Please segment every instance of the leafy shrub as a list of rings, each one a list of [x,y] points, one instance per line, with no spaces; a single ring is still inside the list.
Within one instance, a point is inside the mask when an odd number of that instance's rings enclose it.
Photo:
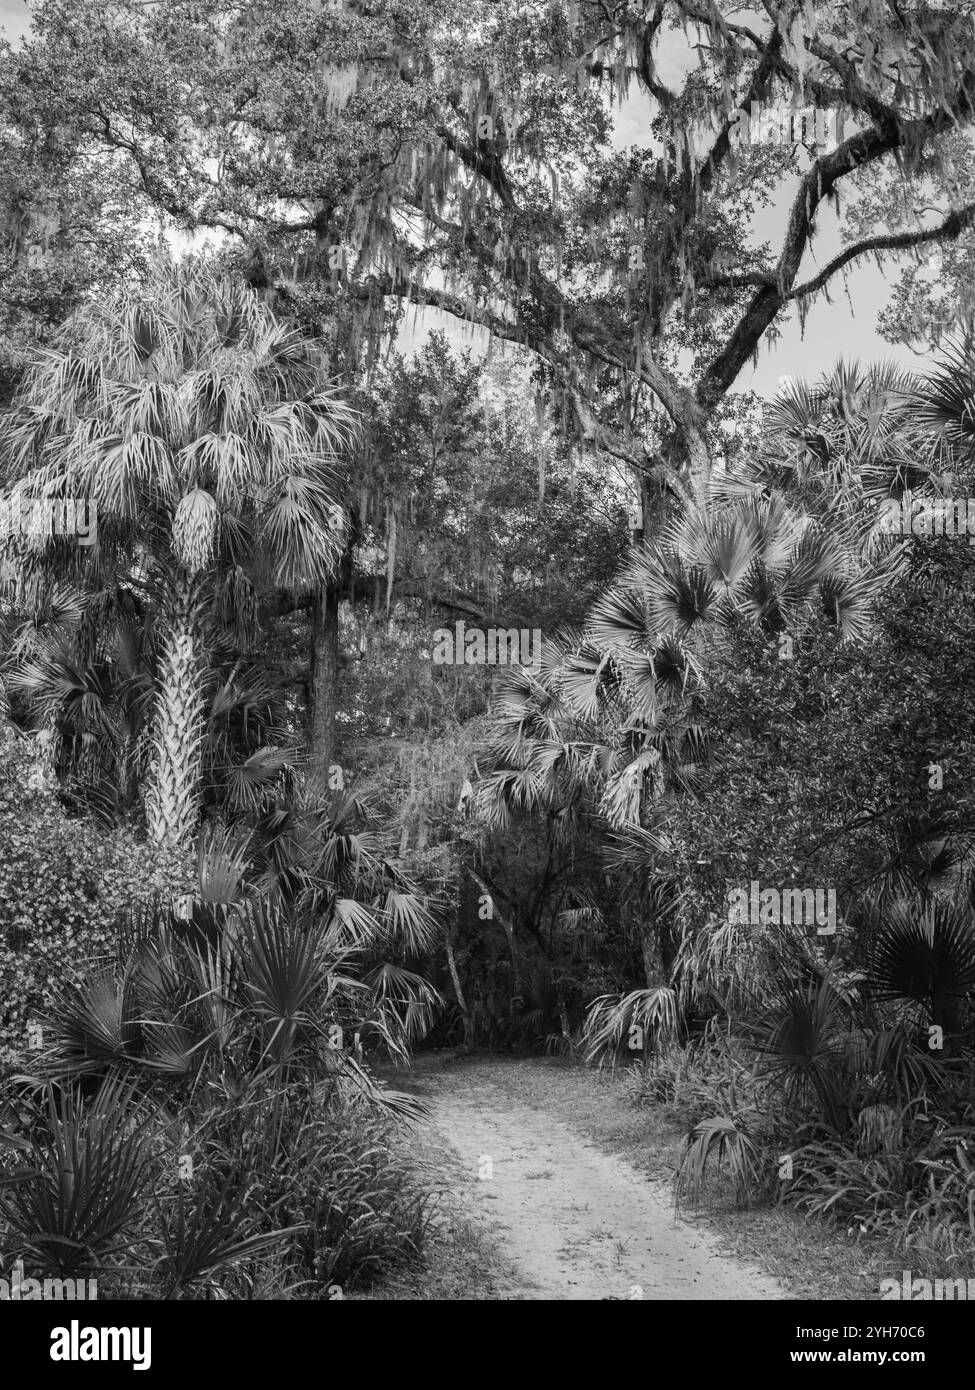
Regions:
[[[0,727],[0,952],[0,1064],[22,1061],[28,1042],[26,1024],[49,1004],[53,985],[87,960],[113,951],[116,926],[124,911],[158,893],[170,898],[184,891],[185,868],[175,856],[156,850],[125,830],[103,831],[90,821],[69,818],[44,783],[34,744]]]
[[[305,1270],[327,1285],[337,1284],[348,1289],[368,1286],[376,1277],[422,1254],[431,1214],[431,1194],[416,1186],[405,1159],[390,1148],[390,1124],[358,1107],[335,1109],[314,1128],[315,1158],[302,1178],[302,1209],[308,1219],[307,1234],[298,1242]]]
[[[633,1099],[639,1104],[662,1105],[673,1115],[689,1125],[723,1114],[757,1114],[767,1102],[767,1086],[755,1074],[744,1048],[735,1038],[717,1034],[710,1028],[708,1034],[685,1045],[672,1044],[654,1051],[645,1069],[632,1072]]]
[[[974,1116],[971,1105],[954,1117],[936,1113],[921,1099],[899,1111],[890,1110],[887,1123],[881,1130],[861,1125],[855,1141],[835,1138],[814,1139],[797,1149],[793,1158],[795,1177],[788,1194],[800,1209],[815,1215],[830,1215],[867,1235],[884,1234],[902,1249],[920,1248],[942,1260],[964,1261],[969,1266],[975,1254],[975,1172],[971,1152]]]

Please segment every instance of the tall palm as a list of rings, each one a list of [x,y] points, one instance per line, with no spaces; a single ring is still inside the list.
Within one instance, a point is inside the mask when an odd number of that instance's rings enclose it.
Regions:
[[[150,579],[165,596],[151,743],[151,770],[144,804],[150,833],[157,842],[185,844],[195,831],[199,808],[205,706],[203,690],[207,615],[232,603],[240,616],[256,610],[255,592],[263,583],[293,589],[318,587],[331,575],[342,549],[341,455],[356,434],[356,414],[327,382],[319,348],[276,317],[254,292],[236,281],[190,266],[165,268],[145,293],[130,291],[106,304],[87,305],[68,322],[55,347],[35,360],[7,424],[8,474],[26,495],[85,498],[97,506],[99,538],[88,555],[66,554],[63,538],[44,543],[40,560],[69,565],[88,590],[102,587],[111,574]]]

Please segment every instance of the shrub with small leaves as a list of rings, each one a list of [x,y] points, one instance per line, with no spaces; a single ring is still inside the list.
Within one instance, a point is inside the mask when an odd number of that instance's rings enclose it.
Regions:
[[[0,1030],[0,1065],[21,1064],[31,1045],[29,1023],[48,1003],[51,984],[92,958],[113,951],[116,925],[124,910],[157,894],[170,898],[187,890],[187,867],[175,856],[150,846],[125,829],[105,830],[88,820],[69,817],[59,803],[54,788],[44,779],[33,742],[8,729],[0,731]]]

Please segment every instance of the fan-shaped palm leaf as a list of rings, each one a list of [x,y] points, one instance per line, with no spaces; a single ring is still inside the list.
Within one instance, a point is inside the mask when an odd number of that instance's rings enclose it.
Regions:
[[[883,918],[871,955],[869,976],[872,992],[879,998],[914,1002],[925,1009],[932,1023],[941,1024],[953,1019],[959,1002],[970,994],[975,986],[975,928],[968,910],[943,901],[936,901],[920,911],[903,904],[895,904]]]

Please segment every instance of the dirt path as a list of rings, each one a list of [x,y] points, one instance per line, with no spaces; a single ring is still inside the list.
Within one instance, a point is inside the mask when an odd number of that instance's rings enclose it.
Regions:
[[[523,1083],[531,1061],[500,1065],[488,1060],[417,1077],[418,1086],[431,1108],[433,1125],[460,1158],[450,1181],[451,1193],[465,1215],[485,1224],[513,1271],[500,1293],[502,1299],[527,1300],[685,1299],[690,1300],[784,1299],[790,1295],[774,1280],[732,1258],[709,1231],[675,1219],[668,1187],[637,1172],[625,1159],[607,1153],[569,1128],[554,1107],[547,1107],[537,1085],[526,1103]]]

